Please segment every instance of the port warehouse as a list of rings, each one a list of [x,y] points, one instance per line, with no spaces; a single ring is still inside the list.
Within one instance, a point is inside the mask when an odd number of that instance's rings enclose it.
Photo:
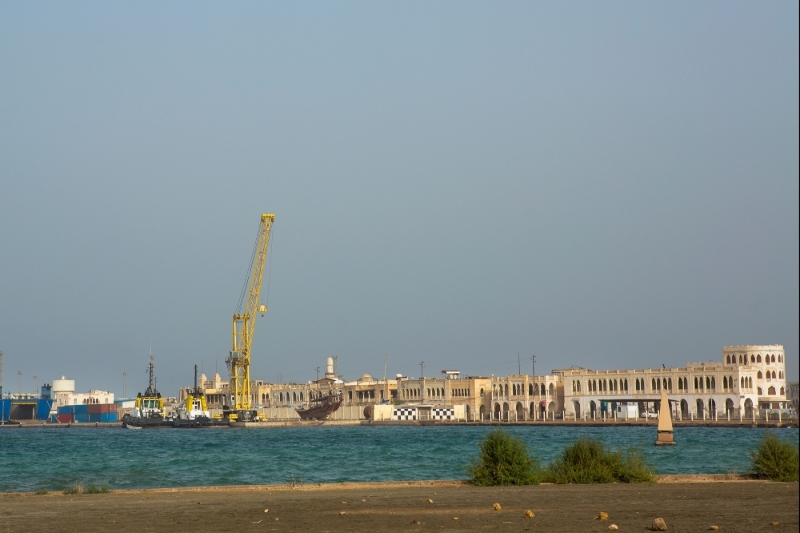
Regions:
[[[657,410],[662,388],[669,393],[674,418],[687,420],[764,418],[773,410],[787,408],[784,350],[782,345],[724,347],[721,362],[690,363],[683,367],[625,370],[592,370],[574,367],[552,371],[549,375],[537,376],[525,375],[461,377],[457,371],[444,371],[443,377],[376,379],[366,373],[355,381],[345,382],[330,369],[324,378],[306,383],[269,384],[258,380],[252,381],[252,402],[262,419],[284,420],[300,418],[294,410],[331,387],[342,391],[343,406],[330,417],[335,419],[414,420],[525,421],[567,419],[625,419],[644,416]],[[0,408],[0,422],[11,420],[57,420],[80,422],[117,421],[133,401],[114,400],[113,393],[93,390],[86,393],[74,393],[74,381],[63,378],[52,383],[53,399],[31,397],[4,400]],[[211,413],[219,416],[230,399],[229,383],[217,374],[210,380],[201,375],[199,386],[207,396]],[[178,398],[167,399],[166,407],[184,400],[192,387],[180,388]],[[42,387],[42,394],[50,395],[49,387]]]
[[[271,384],[256,380],[251,383],[252,403],[262,419],[298,419],[295,409],[332,387],[342,391],[343,405],[331,418],[344,419],[407,420],[409,416],[419,420],[442,420],[436,409],[453,408],[452,416],[457,420],[480,421],[527,421],[565,419],[579,420],[598,419],[625,419],[647,416],[659,410],[661,391],[666,390],[670,397],[670,406],[675,420],[748,419],[780,416],[773,411],[788,409],[784,347],[777,345],[728,346],[723,348],[721,360],[687,364],[683,367],[666,367],[651,369],[597,370],[575,367],[554,370],[548,375],[462,376],[456,371],[443,371],[443,377],[376,379],[366,373],[354,381],[346,382],[333,372],[328,359],[328,371],[323,379],[302,383]],[[201,376],[199,386],[207,396],[211,412],[219,415],[230,398],[228,383],[217,374],[211,379]],[[184,387],[179,392],[179,401],[185,399],[192,387]]]

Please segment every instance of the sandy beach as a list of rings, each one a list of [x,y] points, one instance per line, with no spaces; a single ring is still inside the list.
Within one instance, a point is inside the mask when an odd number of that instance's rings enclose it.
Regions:
[[[3,494],[0,498],[0,532],[38,531],[43,532],[133,532],[390,531],[571,531],[604,532],[614,523],[623,531],[643,532],[658,517],[665,519],[670,531],[706,531],[713,525],[726,532],[798,531],[798,483],[777,483],[754,481],[709,481],[702,478],[677,479],[673,476],[653,485],[546,485],[523,487],[474,487],[462,482],[369,483],[303,486],[211,487],[192,489],[158,489],[135,491],[115,491],[108,494],[66,495]],[[600,510],[609,513],[609,521],[595,520]],[[527,508],[535,512],[535,518],[525,518]],[[501,510],[492,509],[499,502]]]

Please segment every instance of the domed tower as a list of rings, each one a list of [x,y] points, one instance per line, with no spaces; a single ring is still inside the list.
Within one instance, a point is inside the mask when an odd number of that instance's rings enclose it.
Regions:
[[[334,366],[333,359],[332,357],[328,357],[326,361],[326,369],[325,378],[331,379],[335,379],[336,377],[334,371]]]

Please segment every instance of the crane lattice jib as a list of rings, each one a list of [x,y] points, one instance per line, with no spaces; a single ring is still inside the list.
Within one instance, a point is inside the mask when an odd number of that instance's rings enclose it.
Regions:
[[[266,307],[259,305],[260,294],[263,280],[263,271],[265,266],[271,228],[274,221],[274,214],[262,214],[260,228],[255,247],[247,300],[243,314],[234,314],[232,326],[232,350],[227,362],[229,366],[234,409],[239,410],[246,410],[251,408],[250,380],[250,351],[258,313],[266,311]]]

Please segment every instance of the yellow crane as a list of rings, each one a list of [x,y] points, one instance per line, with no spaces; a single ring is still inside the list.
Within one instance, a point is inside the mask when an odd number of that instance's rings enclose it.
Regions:
[[[248,272],[249,286],[244,313],[239,313],[245,293],[242,293],[237,311],[233,316],[232,329],[232,349],[226,361],[229,370],[232,401],[227,413],[228,419],[246,421],[255,419],[258,413],[252,409],[250,386],[250,353],[258,312],[263,316],[268,308],[259,302],[270,235],[275,214],[262,214],[258,234],[253,252],[252,263]]]

